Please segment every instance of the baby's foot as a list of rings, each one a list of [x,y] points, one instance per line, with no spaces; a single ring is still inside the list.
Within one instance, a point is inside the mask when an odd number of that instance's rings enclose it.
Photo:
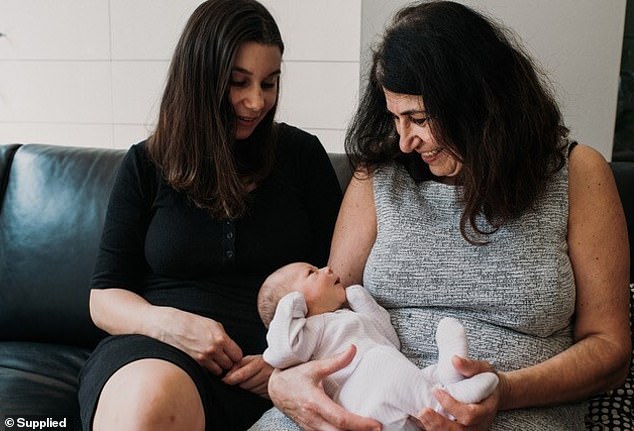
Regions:
[[[436,335],[436,341],[439,354],[438,357],[438,366],[436,372],[437,382],[444,384],[448,384],[458,382],[464,378],[461,374],[456,371],[452,363],[452,359],[454,355],[467,358],[467,341],[464,327],[456,318],[444,317],[438,324]]]
[[[499,379],[496,374],[489,372],[485,372],[457,382],[446,385],[435,386],[446,391],[455,399],[460,402],[466,404],[477,403],[488,397],[494,391],[497,386]],[[436,411],[452,420],[456,418],[449,414],[437,402]]]
[[[443,389],[459,402],[467,404],[473,403],[477,403],[488,397],[494,391],[497,386],[499,379],[497,375],[491,372],[484,372],[458,382],[439,386]]]

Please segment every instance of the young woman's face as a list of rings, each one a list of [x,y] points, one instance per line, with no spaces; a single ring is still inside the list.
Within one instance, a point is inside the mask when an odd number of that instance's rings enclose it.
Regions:
[[[384,89],[387,109],[392,115],[394,119],[396,130],[399,136],[399,148],[404,153],[417,152],[423,161],[429,165],[431,173],[437,177],[451,181],[458,175],[462,167],[462,163],[452,155],[448,149],[437,143],[430,129],[429,122],[434,120],[427,116],[421,96],[394,93]]]
[[[278,46],[272,45],[265,45],[254,42],[246,42],[241,44],[237,52],[232,69],[229,95],[236,117],[236,140],[247,139],[253,132],[256,127],[276,103],[277,99],[281,60],[281,52]]]

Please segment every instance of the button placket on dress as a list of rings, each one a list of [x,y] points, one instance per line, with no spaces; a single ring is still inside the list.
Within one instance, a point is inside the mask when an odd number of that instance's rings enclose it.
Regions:
[[[223,263],[231,265],[235,264],[235,256],[236,252],[235,247],[235,239],[236,235],[235,222],[228,220],[223,223]]]

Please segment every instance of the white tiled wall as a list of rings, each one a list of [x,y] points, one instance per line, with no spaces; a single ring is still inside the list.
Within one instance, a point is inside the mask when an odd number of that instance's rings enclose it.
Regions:
[[[108,2],[104,0],[0,0],[0,33],[4,34],[0,39],[0,142],[42,142],[58,144],[112,146],[111,72],[108,60],[110,47]]]
[[[285,56],[286,61],[327,62],[359,62],[361,20],[361,0],[261,0],[276,19],[282,33],[286,45]]]
[[[109,58],[109,21],[108,0],[0,0],[0,32],[7,35],[0,40],[0,60],[105,60]]]
[[[0,59],[0,142],[43,142],[66,145],[119,147],[124,148],[146,137],[152,129],[157,113],[171,54],[186,20],[201,0],[0,0]],[[357,102],[360,77],[364,70],[365,53],[391,13],[407,0],[261,0],[277,19],[286,44],[278,120],[291,123],[318,135],[329,151],[343,151],[343,135]],[[553,77],[566,119],[577,138],[597,148],[609,159],[611,152],[625,0],[537,0],[529,2],[501,0],[459,0],[490,12],[516,30],[528,47]]]
[[[0,47],[0,142],[43,142],[64,145],[117,147],[124,148],[146,137],[151,131],[156,118],[171,54],[186,20],[201,0],[0,0]],[[264,0],[265,4],[277,19],[286,45],[278,119],[301,127],[319,136],[329,151],[343,151],[343,137],[347,121],[355,106],[359,84],[360,20],[361,0]]]
[[[126,60],[169,60],[182,30],[188,18],[202,0],[109,0],[110,8],[112,55],[113,61]]]
[[[361,0],[262,0],[277,20],[285,42],[285,52],[278,119],[301,127],[318,136],[328,151],[343,152],[343,139],[348,121],[354,111],[358,97],[361,20]]]
[[[3,121],[18,122],[95,124],[112,122],[112,115],[110,89],[110,64],[99,61],[74,61],[4,61],[0,70],[0,81],[2,88],[2,94],[0,100],[0,110]]]
[[[169,61],[112,61],[112,99],[114,123],[127,125],[136,124],[146,124],[153,123],[157,117],[161,98],[169,65]]]

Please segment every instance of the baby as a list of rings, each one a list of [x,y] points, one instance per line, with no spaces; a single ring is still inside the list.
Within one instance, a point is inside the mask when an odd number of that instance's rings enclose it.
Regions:
[[[482,373],[466,379],[454,369],[450,359],[455,355],[467,357],[467,346],[464,328],[455,318],[444,318],[438,324],[436,338],[439,354],[438,363],[421,370],[408,360],[400,351],[400,343],[387,311],[376,303],[370,294],[360,285],[345,287],[329,267],[319,269],[307,263],[299,262],[284,266],[269,276],[263,284],[258,296],[258,309],[263,322],[268,328],[267,340],[268,346],[263,355],[265,361],[276,368],[285,368],[314,359],[332,356],[351,344],[356,344],[357,354],[349,365],[328,377],[324,382],[326,393],[334,400],[351,412],[381,421],[384,430],[418,429],[408,417],[417,415],[423,407],[431,407],[443,412],[432,393],[434,386],[442,387],[461,403],[476,403],[490,395],[498,384],[498,377],[493,373]]]

